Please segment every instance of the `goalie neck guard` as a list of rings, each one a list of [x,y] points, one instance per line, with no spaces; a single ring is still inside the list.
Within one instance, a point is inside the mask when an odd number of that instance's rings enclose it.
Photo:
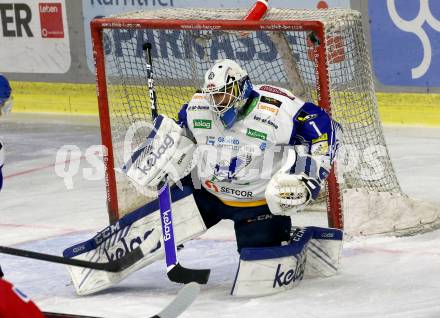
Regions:
[[[203,93],[206,95],[210,105],[210,109],[217,115],[226,128],[231,128],[237,118],[239,111],[243,106],[250,95],[252,91],[252,86],[247,72],[243,69],[235,62],[227,59],[217,61],[206,73],[204,85],[202,89]]]

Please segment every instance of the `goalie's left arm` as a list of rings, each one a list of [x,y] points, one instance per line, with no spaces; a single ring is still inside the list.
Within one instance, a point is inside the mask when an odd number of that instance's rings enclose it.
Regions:
[[[194,166],[193,155],[195,148],[195,143],[189,138],[185,136],[185,129],[178,125],[174,120],[160,114],[154,121],[154,127],[144,143],[137,149],[133,153],[129,161],[124,165],[123,170],[126,175],[139,185],[149,187],[156,187],[166,175],[170,180],[176,182],[191,172]]]
[[[335,121],[321,108],[311,103],[305,103],[297,113],[293,119],[294,123],[290,145],[295,146],[295,151],[292,149],[285,164],[271,179],[266,189],[266,199],[272,214],[289,215],[293,213],[302,211],[307,204],[316,199],[320,191],[322,184],[329,174],[330,169],[339,148],[342,135],[342,130],[340,125]]]

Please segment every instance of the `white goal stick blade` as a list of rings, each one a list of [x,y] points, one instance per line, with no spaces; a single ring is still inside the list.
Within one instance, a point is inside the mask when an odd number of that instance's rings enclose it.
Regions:
[[[197,297],[200,291],[200,285],[196,283],[192,282],[184,286],[179,292],[175,299],[165,308],[157,314],[150,318],[173,318],[177,317],[183,313],[194,301]]]
[[[178,293],[176,297],[172,300],[170,304],[157,314],[149,318],[175,318],[181,315],[194,301],[197,297],[200,291],[200,285],[196,283],[192,282],[184,286]],[[69,314],[47,312],[43,312],[44,316],[47,318],[99,318],[94,316],[89,316]]]

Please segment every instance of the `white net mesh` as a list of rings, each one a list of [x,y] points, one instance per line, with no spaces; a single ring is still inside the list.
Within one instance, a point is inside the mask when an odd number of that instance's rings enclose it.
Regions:
[[[175,118],[180,107],[201,87],[204,74],[216,59],[225,58],[236,60],[248,73],[254,84],[268,83],[287,88],[306,99],[318,103],[318,90],[323,89],[318,83],[317,68],[313,55],[320,39],[308,30],[279,32],[261,31],[248,31],[244,37],[243,33],[202,29],[200,21],[188,24],[180,29],[139,28],[134,20],[134,28],[104,28],[105,68],[109,101],[108,106],[111,119],[111,129],[116,168],[120,168],[124,162],[123,141],[132,124],[138,120],[151,121],[150,103],[148,95],[146,65],[142,45],[147,42],[152,44],[155,85],[157,89],[159,113]],[[401,193],[387,150],[378,113],[368,53],[363,34],[360,13],[344,9],[308,10],[271,9],[265,20],[282,21],[320,21],[324,24],[329,92],[332,117],[340,123],[344,130],[344,147],[338,161],[338,176],[341,189],[360,188],[374,192]],[[140,11],[111,17],[116,24],[119,19],[201,20],[240,20],[246,14],[245,10],[168,9],[156,11]],[[131,211],[149,200],[132,187],[120,174],[117,178],[119,209],[121,214]],[[140,129],[135,132],[135,144],[143,141],[148,130]],[[300,79],[292,77],[293,67],[288,60],[294,61]]]

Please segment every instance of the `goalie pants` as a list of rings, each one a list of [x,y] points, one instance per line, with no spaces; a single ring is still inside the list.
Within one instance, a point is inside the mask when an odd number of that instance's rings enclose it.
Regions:
[[[289,216],[272,215],[267,205],[252,207],[235,207],[226,205],[219,199],[203,188],[199,189],[195,189],[190,178],[185,178],[182,183],[187,186],[191,186],[194,199],[205,224],[208,229],[224,219],[228,219],[234,221],[234,226],[237,244],[238,252],[243,248],[252,247],[262,247],[279,246],[284,241],[289,241],[291,228],[291,220]]]

